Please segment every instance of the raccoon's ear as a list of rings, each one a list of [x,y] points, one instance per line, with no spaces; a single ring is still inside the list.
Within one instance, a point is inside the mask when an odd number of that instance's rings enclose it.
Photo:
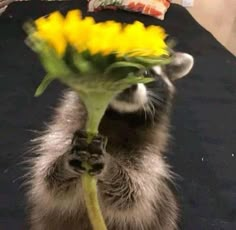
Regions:
[[[171,63],[167,64],[168,65],[163,66],[162,70],[163,70],[168,78],[172,81],[174,81],[181,78],[185,76],[190,72],[192,68],[194,63],[194,59],[191,55],[186,53],[176,52],[177,53],[173,53]]]

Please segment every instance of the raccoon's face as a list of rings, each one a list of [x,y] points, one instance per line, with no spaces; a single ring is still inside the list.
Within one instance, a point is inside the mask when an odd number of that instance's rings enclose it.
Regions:
[[[140,111],[145,111],[145,113],[153,115],[157,109],[160,111],[166,107],[170,100],[172,96],[174,91],[174,87],[173,82],[187,75],[191,70],[193,66],[194,60],[192,56],[188,54],[184,53],[174,53],[170,64],[161,67],[159,66],[153,67],[152,69],[144,71],[144,75],[156,79],[152,82],[147,84],[137,84],[130,87],[126,89],[121,93],[116,96],[110,104],[111,108],[115,110],[120,113],[134,113]]]

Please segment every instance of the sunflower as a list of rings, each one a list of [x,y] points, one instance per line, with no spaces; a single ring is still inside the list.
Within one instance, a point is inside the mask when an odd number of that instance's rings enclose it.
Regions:
[[[41,95],[47,87],[53,80],[57,79],[77,92],[86,107],[87,111],[86,131],[89,133],[89,142],[98,132],[99,124],[112,98],[123,90],[134,84],[151,82],[154,78],[148,78],[143,75],[144,70],[158,64],[169,61],[168,47],[164,40],[166,37],[165,31],[160,27],[154,26],[145,27],[141,22],[135,22],[132,24],[123,24],[113,21],[96,23],[92,17],[87,17],[83,18],[79,10],[68,11],[68,13],[65,17],[58,12],[53,13],[46,17],[37,19],[34,24],[27,24],[25,27],[28,34],[27,42],[33,50],[37,53],[42,64],[47,74],[35,93],[36,96]],[[103,230],[107,230],[99,208],[98,198],[96,192],[96,178],[94,178],[86,172],[82,177],[82,183],[84,191],[85,200],[90,220],[94,229]],[[87,162],[82,163],[87,170],[90,167]]]
[[[81,12],[78,10],[72,10],[64,17],[58,12],[52,13],[48,18],[40,18],[35,21],[36,29],[35,36],[47,42],[60,56],[64,54],[67,46],[72,46],[79,52],[88,51],[91,55],[100,54],[104,56],[112,54],[116,54],[118,57],[127,56],[154,56],[156,57],[164,55],[168,55],[167,46],[164,40],[166,37],[165,31],[161,27],[155,26],[150,26],[146,28],[141,22],[136,21],[135,23],[126,25],[113,21],[109,21],[100,23],[96,23],[92,17],[88,17],[82,18]]]

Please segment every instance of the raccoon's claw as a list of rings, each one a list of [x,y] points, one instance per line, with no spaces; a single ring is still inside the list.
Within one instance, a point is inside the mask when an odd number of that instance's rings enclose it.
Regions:
[[[99,134],[97,135],[93,138],[91,143],[89,145],[89,151],[93,153],[100,154],[104,154],[106,151],[107,138]]]
[[[78,173],[81,174],[85,172],[86,172],[86,170],[82,165],[82,161],[81,161],[77,159],[70,159],[69,162],[70,168],[71,166],[73,170]]]
[[[99,134],[94,137],[91,142],[92,143],[87,143],[88,134],[84,131],[77,131],[74,135],[72,142],[72,146],[69,156],[70,154],[69,160],[69,164],[74,170],[75,171],[81,173],[85,172],[86,170],[83,166],[83,162],[87,162],[91,167],[89,171],[90,174],[93,175],[99,174],[102,170],[104,166],[104,156],[107,140],[106,138]]]
[[[82,130],[79,130],[75,132],[72,140],[72,146],[74,147],[78,146],[81,149],[87,149],[88,147],[88,145],[87,140],[88,136],[86,132]]]

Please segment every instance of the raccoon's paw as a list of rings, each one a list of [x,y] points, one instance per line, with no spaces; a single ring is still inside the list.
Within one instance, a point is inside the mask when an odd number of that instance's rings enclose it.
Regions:
[[[83,166],[83,162],[87,162],[91,167],[92,168],[88,171],[91,175],[95,175],[100,174],[102,170],[104,167],[104,155],[107,141],[106,138],[101,135],[100,134],[95,136],[89,144],[87,142],[88,134],[84,131],[80,131],[80,130],[76,132],[75,133],[72,142],[72,146],[69,155],[69,164],[72,169],[80,174],[85,172],[86,170]]]

